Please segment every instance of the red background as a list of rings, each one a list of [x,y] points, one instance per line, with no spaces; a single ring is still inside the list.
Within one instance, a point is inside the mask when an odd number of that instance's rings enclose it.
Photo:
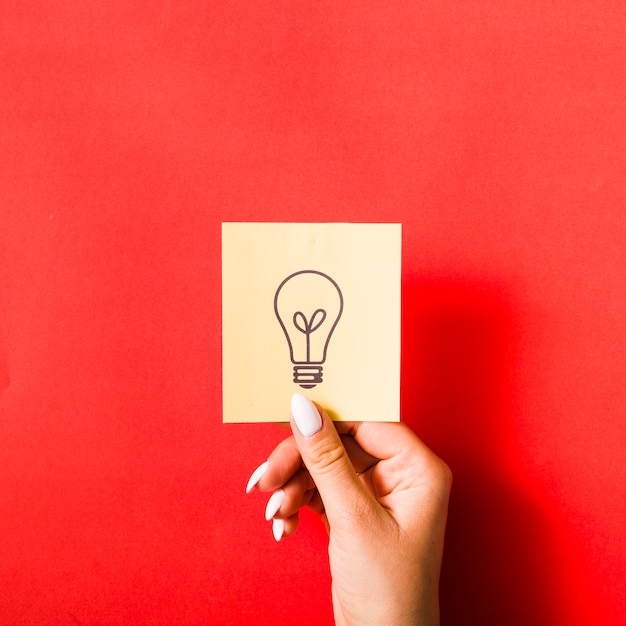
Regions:
[[[220,391],[220,221],[378,221],[403,223],[402,417],[449,463],[455,473],[442,585],[443,625],[626,625],[625,467],[626,367],[626,149],[625,10],[619,2],[514,0],[389,2],[166,2],[100,2],[3,2],[0,8],[0,398],[0,622],[8,624],[328,624],[331,620],[325,539],[320,523],[307,515],[297,536],[275,545],[259,494],[244,496],[245,480],[285,432],[271,425],[222,425]]]

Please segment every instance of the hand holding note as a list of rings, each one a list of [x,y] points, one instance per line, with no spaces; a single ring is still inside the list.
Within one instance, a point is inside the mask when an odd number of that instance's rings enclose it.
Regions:
[[[295,394],[292,400],[292,436],[281,442],[251,477],[246,490],[273,491],[266,509],[266,519],[271,519],[276,540],[292,534],[297,529],[299,509],[306,505],[322,514],[329,533],[329,551],[335,619],[337,624],[386,623],[397,625],[412,624],[434,625],[439,623],[438,585],[451,476],[448,467],[413,434],[408,427],[400,423],[333,423],[325,411],[300,394]]]

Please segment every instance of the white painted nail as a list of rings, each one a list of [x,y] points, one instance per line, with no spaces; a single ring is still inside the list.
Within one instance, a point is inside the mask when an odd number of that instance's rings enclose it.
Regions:
[[[279,509],[284,499],[285,493],[282,489],[275,491],[269,499],[266,508],[265,515],[265,519],[268,520],[272,519]]]
[[[301,394],[293,394],[291,401],[291,412],[298,429],[304,436],[310,436],[318,432],[322,426],[322,421],[318,411],[314,404],[305,396]]]
[[[268,461],[266,461],[255,469],[248,481],[246,488],[246,493],[248,493],[254,488],[265,473],[267,469],[268,465]]]
[[[278,543],[282,538],[284,534],[285,530],[285,521],[281,519],[274,519],[272,526],[273,536]]]

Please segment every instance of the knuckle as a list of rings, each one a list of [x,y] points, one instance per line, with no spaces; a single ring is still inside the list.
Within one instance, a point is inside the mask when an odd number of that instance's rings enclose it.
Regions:
[[[451,481],[452,473],[448,465],[439,457],[433,453],[430,455],[425,464],[425,468],[427,472],[432,478],[434,480],[441,482],[446,482]]]
[[[450,467],[441,459],[437,457],[437,463],[434,469],[434,473],[443,487],[450,488],[452,483],[453,476]]]
[[[432,469],[432,487],[434,491],[438,495],[442,502],[447,502],[451,491],[453,477],[451,469],[445,462],[438,458],[438,463]]]
[[[421,470],[422,476],[430,485],[433,490],[446,494],[450,492],[452,484],[453,478],[452,472],[450,468],[443,460],[433,454],[425,463]]]
[[[450,489],[452,485],[453,481],[453,473],[450,467],[444,462],[443,464],[444,466],[444,478],[446,486]]]
[[[342,445],[338,445],[334,441],[322,440],[313,445],[309,451],[308,457],[310,465],[319,473],[331,472],[335,468],[340,466],[346,460],[346,452]]]

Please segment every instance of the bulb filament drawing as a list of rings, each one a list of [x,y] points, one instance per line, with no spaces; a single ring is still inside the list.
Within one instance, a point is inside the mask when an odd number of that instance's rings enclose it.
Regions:
[[[293,382],[306,389],[310,389],[323,382],[323,365],[326,360],[328,344],[343,311],[343,295],[337,283],[329,276],[317,270],[303,270],[291,274],[280,283],[274,298],[274,311],[287,340],[291,361],[293,365]]]

